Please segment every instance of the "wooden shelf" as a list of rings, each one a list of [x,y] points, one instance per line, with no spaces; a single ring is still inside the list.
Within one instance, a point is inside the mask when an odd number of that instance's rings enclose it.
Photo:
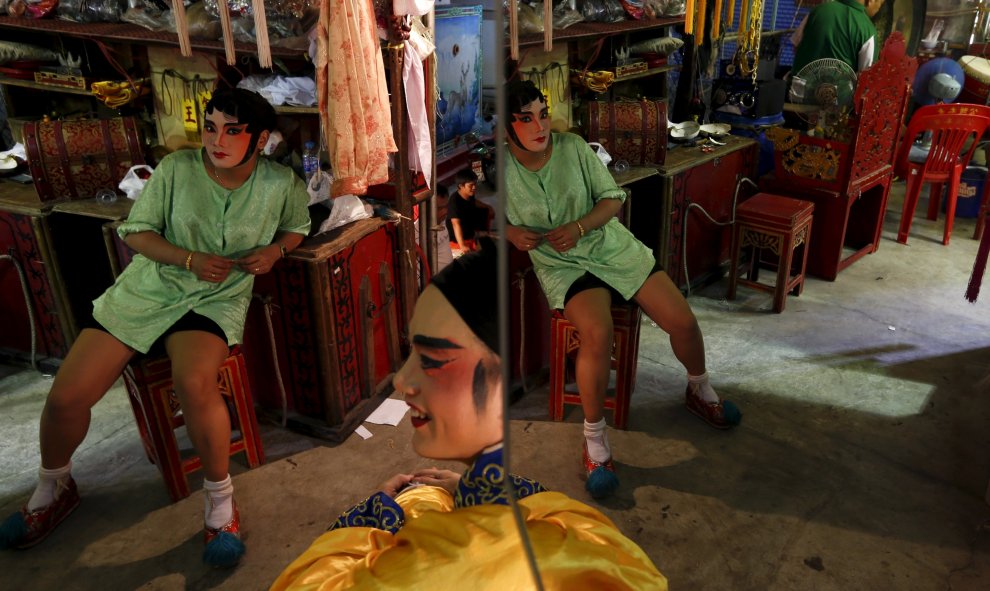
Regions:
[[[318,115],[319,113],[318,107],[314,106],[309,106],[305,107],[301,106],[280,105],[274,107],[277,114],[309,114]]]
[[[0,29],[15,29],[33,33],[42,32],[63,34],[79,38],[106,41],[123,41],[144,45],[158,45],[178,47],[178,39],[175,33],[153,31],[136,25],[125,23],[79,23],[54,19],[35,19],[0,16]],[[190,39],[192,49],[220,53],[224,52],[223,41],[198,38]],[[273,57],[304,58],[304,52],[271,45],[271,53]],[[237,53],[256,55],[257,45],[235,41],[234,46]]]
[[[684,23],[684,15],[675,17],[666,17],[649,20],[628,20],[615,23],[593,23],[584,22],[575,24],[563,30],[554,30],[553,37],[555,42],[562,42],[596,38],[604,36],[648,30]],[[520,35],[519,42],[519,47],[543,46],[543,34]]]
[[[94,96],[90,90],[48,84],[44,84],[29,80],[0,76],[0,85],[16,86],[45,91],[90,96]]]
[[[647,71],[615,78],[613,83],[617,83],[644,78],[671,71],[680,69],[680,65],[666,65],[648,69]]]

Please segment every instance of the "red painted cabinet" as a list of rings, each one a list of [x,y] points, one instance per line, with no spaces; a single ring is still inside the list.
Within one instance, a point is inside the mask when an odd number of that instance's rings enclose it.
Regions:
[[[282,402],[273,360],[274,349],[291,418],[290,426],[329,439],[344,438],[359,421],[363,402],[388,392],[389,378],[403,360],[403,333],[396,281],[396,227],[376,217],[353,223],[307,241],[276,266],[274,272],[257,278],[254,298],[245,332],[244,347],[256,402],[265,408],[280,409]]]

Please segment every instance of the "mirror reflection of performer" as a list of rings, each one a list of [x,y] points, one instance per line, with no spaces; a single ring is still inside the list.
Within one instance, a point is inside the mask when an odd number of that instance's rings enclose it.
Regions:
[[[708,380],[702,332],[687,302],[650,252],[616,218],[625,196],[595,153],[581,137],[567,133],[551,133],[546,99],[531,81],[513,81],[506,86],[508,149],[505,177],[507,196],[507,238],[516,248],[529,253],[536,275],[552,308],[562,309],[566,318],[576,326],[581,339],[576,364],[576,377],[584,414],[585,441],[583,459],[588,478],[586,487],[593,497],[609,496],[618,486],[605,427],[604,402],[610,371],[613,331],[610,308],[613,300],[634,300],[650,318],[669,334],[673,352],[688,372],[687,408],[712,426],[723,429],[736,425],[742,416],[732,402],[720,400]]]
[[[436,469],[397,475],[385,482],[375,494],[343,513],[308,549],[284,570],[271,587],[272,591],[311,589],[502,589],[535,588],[508,496],[515,495],[545,589],[666,589],[666,581],[643,551],[598,511],[559,493],[546,491],[538,482],[506,473],[503,464],[503,389],[497,332],[497,272],[494,248],[489,242],[481,251],[463,255],[441,271],[419,297],[409,328],[412,352],[394,378],[394,386],[410,407],[414,451],[427,458],[464,461],[471,465],[463,475]]]
[[[228,346],[240,342],[255,276],[269,272],[277,261],[301,243],[310,228],[305,185],[290,169],[259,157],[276,123],[275,111],[261,95],[241,89],[216,91],[204,112],[203,150],[180,150],[163,158],[117,232],[137,254],[112,286],[94,302],[92,323],[81,331],[56,375],[41,417],[40,436],[41,466],[39,483],[27,503],[0,526],[0,547],[25,548],[40,542],[79,505],[80,499],[71,471],[71,457],[88,432],[92,407],[106,394],[136,352],[170,356],[173,381],[190,438],[203,464],[205,499],[204,561],[213,566],[233,566],[245,552],[228,468],[231,426],[228,411],[216,384],[219,368],[229,354]]]

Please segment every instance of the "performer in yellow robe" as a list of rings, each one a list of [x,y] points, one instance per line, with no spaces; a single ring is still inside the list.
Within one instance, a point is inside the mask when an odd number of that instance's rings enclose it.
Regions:
[[[346,512],[277,578],[271,590],[400,589],[442,590],[447,589],[537,589],[537,575],[544,589],[667,590],[666,581],[644,552],[599,511],[559,493],[548,491],[535,481],[505,473],[502,457],[503,395],[497,331],[497,274],[493,247],[461,257],[445,268],[421,294],[410,323],[411,355],[392,381],[409,406],[414,432],[412,443],[418,455],[436,459],[459,459],[471,465],[463,475],[435,468],[414,474],[399,474],[385,482],[379,491]],[[511,494],[516,500],[535,559],[538,575],[530,568],[522,536],[509,503]]]

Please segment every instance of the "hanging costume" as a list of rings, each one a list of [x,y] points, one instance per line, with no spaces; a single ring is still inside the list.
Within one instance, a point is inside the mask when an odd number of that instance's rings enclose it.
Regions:
[[[531,577],[507,495],[515,491],[545,589],[599,589],[620,590],[667,589],[666,580],[638,546],[619,532],[609,519],[595,509],[559,493],[547,491],[535,481],[511,475],[512,487],[507,486],[502,460],[501,444],[478,457],[460,480],[454,497],[440,487],[420,486],[405,489],[394,500],[379,492],[347,511],[277,578],[271,590],[396,589],[531,589]]]

